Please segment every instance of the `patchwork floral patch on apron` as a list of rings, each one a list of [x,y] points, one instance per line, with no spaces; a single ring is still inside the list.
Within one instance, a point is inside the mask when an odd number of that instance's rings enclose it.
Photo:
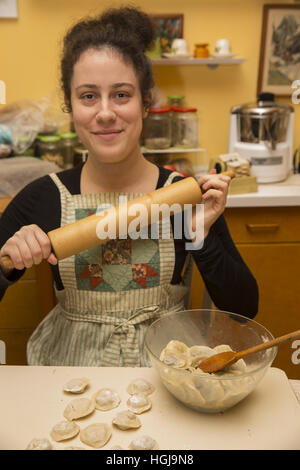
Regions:
[[[171,285],[175,262],[174,240],[171,234],[170,239],[162,238],[163,225],[168,221],[160,221],[159,226],[159,237],[155,238],[112,240],[59,262],[59,271],[64,287],[64,291],[57,291],[58,303],[39,325],[30,338],[27,347],[27,357],[29,365],[106,366],[151,366],[144,344],[144,337],[147,327],[156,319],[167,312],[184,309],[184,297],[187,291],[187,287]],[[120,196],[126,196],[130,200],[141,195],[140,193],[105,193],[86,195],[72,195],[55,174],[50,174],[52,179],[60,191],[61,205],[61,226],[71,223],[95,213],[110,204],[118,205]],[[164,186],[169,185],[178,173],[172,172]]]

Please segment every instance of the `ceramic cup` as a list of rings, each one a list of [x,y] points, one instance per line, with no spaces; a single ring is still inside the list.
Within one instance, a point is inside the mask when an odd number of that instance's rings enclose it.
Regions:
[[[230,41],[227,39],[221,39],[217,41],[215,45],[215,51],[213,51],[217,54],[224,55],[226,55],[231,53],[231,48]]]
[[[184,39],[178,38],[176,40],[175,38],[172,42],[171,49],[172,47],[172,53],[177,54],[187,54],[188,52],[187,43]]]

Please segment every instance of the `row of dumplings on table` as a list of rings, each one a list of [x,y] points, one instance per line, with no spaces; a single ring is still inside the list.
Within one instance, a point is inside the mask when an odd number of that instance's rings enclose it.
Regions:
[[[81,442],[93,448],[98,449],[104,447],[110,439],[112,435],[112,427],[106,423],[97,423],[91,424],[83,429],[74,421],[92,414],[96,410],[107,411],[118,407],[121,402],[121,399],[118,393],[110,388],[102,388],[95,393],[91,398],[75,398],[67,405],[63,413],[65,420],[58,422],[52,429],[50,433],[51,438],[56,442],[60,442],[74,438],[79,435]],[[128,409],[117,413],[111,423],[121,430],[135,429],[140,428],[142,424],[138,416],[146,411],[151,409],[152,403],[149,396],[154,392],[155,388],[151,383],[142,378],[137,378],[130,383],[127,388],[127,392],[130,396],[126,402]],[[158,444],[153,438],[147,435],[143,435],[131,441],[129,448],[133,450],[151,450],[158,449]],[[84,392],[91,382],[86,378],[76,378],[67,382],[63,388],[64,392],[75,394],[79,394]],[[28,444],[26,450],[53,450],[53,446],[48,438],[34,439]],[[63,449],[66,450],[85,450],[85,448],[70,446]],[[116,446],[111,449],[123,449],[119,446]]]

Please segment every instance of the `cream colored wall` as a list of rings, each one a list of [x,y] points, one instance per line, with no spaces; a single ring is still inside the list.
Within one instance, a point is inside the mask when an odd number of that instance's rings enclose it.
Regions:
[[[235,66],[225,66],[212,70],[204,66],[155,67],[154,72],[157,85],[165,94],[179,92],[185,94],[187,102],[199,109],[201,145],[207,149],[209,158],[227,151],[230,106],[254,100],[256,96],[256,87],[258,70],[263,4],[277,2],[263,0],[173,0],[139,0],[134,3],[149,13],[184,13],[184,36],[192,52],[195,42],[208,42],[212,50],[216,39],[227,36],[232,42],[232,51],[247,59],[243,64]],[[80,0],[19,0],[19,16],[17,20],[0,19],[0,79],[6,83],[7,91],[7,103],[26,98],[38,99],[52,92],[59,97],[59,60],[61,40],[67,27],[82,16],[100,11],[109,6],[118,6],[122,3],[118,1]],[[295,145],[300,145],[300,132],[298,132],[300,117],[300,105],[295,105]],[[277,101],[291,104],[290,99],[282,98]],[[294,3],[280,0],[276,3]],[[61,96],[56,102],[61,103]]]

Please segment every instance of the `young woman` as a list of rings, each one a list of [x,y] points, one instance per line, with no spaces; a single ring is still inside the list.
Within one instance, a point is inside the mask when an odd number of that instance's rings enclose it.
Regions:
[[[51,248],[47,232],[87,216],[108,203],[116,206],[120,195],[126,195],[130,199],[180,180],[180,175],[150,163],[142,155],[139,143],[143,120],[151,103],[151,92],[153,81],[150,63],[144,53],[152,44],[154,36],[152,23],[146,14],[134,7],[107,10],[99,18],[83,20],[70,29],[65,38],[61,65],[62,85],[66,103],[79,137],[89,151],[88,162],[75,168],[41,178],[25,187],[12,201],[0,220],[0,255],[10,255],[15,269],[0,268],[0,299],[4,294],[6,289],[21,277],[25,269],[46,259],[51,263],[59,302],[37,328],[28,342],[28,363],[33,365],[136,366],[151,365],[143,347],[145,329],[157,317],[172,310],[182,310],[186,289],[181,282],[181,274],[187,253],[184,239],[140,239],[112,240],[95,248],[58,262]],[[204,192],[204,244],[199,250],[191,252],[213,301],[221,309],[253,317],[257,313],[258,293],[256,282],[234,246],[222,214],[225,207],[229,178],[223,175],[206,175],[199,182]]]

